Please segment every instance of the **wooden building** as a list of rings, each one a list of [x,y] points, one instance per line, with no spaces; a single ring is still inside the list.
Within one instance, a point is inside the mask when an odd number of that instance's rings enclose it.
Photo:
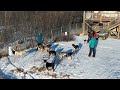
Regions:
[[[118,11],[84,11],[83,20],[83,33],[87,33],[87,31],[92,30],[97,31],[95,32],[100,31],[101,33],[108,32],[110,37],[111,36],[113,35],[117,37],[118,38],[120,38],[120,16],[119,18],[120,12]]]

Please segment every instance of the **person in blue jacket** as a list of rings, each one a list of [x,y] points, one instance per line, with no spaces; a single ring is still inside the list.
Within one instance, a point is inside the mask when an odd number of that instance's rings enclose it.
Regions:
[[[89,47],[90,49],[88,57],[89,56],[90,57],[93,52],[92,58],[93,57],[95,57],[96,51],[97,43],[96,39],[92,37],[89,42]]]
[[[43,40],[42,34],[38,34],[37,39],[37,43],[38,45],[37,49],[38,51],[38,47],[42,46]]]

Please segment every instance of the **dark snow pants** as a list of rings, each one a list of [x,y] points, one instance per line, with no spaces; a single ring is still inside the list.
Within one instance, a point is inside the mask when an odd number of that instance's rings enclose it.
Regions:
[[[89,58],[93,52],[93,55],[91,56],[95,57],[96,52],[96,48],[90,48],[89,55],[88,54]]]

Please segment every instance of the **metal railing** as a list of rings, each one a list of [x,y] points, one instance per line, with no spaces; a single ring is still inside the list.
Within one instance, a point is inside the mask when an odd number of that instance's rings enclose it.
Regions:
[[[120,23],[120,18],[116,18],[118,19],[115,19],[108,23],[108,30],[110,30],[119,25]]]

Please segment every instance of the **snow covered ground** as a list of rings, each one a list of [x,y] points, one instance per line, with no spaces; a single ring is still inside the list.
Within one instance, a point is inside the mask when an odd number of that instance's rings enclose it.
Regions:
[[[64,59],[60,61],[58,59],[55,63],[55,72],[53,73],[49,71],[49,73],[47,70],[39,72],[40,71],[32,72],[34,73],[29,72],[33,66],[40,67],[42,67],[44,63],[43,60],[43,59],[48,58],[48,53],[46,52],[37,51],[37,53],[34,48],[28,55],[24,55],[19,57],[15,56],[1,58],[0,61],[0,77],[7,79],[55,79],[53,78],[58,79],[120,79],[120,40],[109,38],[106,40],[99,40],[97,48],[96,56],[95,58],[91,57],[88,57],[89,47],[89,45],[87,44],[83,44],[83,40],[88,38],[86,37],[88,36],[76,36],[76,40],[75,41],[65,42],[60,42],[55,44],[58,45],[55,49],[54,47],[55,50],[60,51],[58,50],[68,51],[73,49],[72,45],[73,43],[76,44],[82,43],[82,47],[81,48],[75,55],[72,59]],[[28,72],[26,75],[21,72],[12,72],[10,71],[17,68],[15,67],[23,68],[24,70],[24,71]]]

